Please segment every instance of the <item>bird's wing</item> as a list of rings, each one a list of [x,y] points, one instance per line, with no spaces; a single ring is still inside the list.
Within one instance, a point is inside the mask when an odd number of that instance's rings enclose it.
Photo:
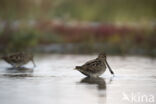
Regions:
[[[93,73],[100,70],[100,66],[102,65],[102,61],[97,59],[95,59],[90,61],[89,61],[82,66],[83,70],[86,70],[90,72],[94,72]]]
[[[96,67],[102,64],[102,61],[98,59],[94,59],[94,60],[89,61],[84,64],[86,66],[95,66]]]
[[[91,60],[85,63],[83,66],[86,65],[91,65],[93,63],[95,63],[93,62],[97,59],[92,59],[94,60]]]
[[[15,62],[19,62],[23,61],[23,56],[19,54],[17,55],[10,55],[9,57],[10,61]]]

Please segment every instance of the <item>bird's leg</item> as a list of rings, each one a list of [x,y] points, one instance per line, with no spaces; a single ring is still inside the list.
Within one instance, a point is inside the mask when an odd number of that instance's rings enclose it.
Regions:
[[[36,66],[36,65],[33,58],[31,59],[33,60],[31,60],[34,66],[35,68]]]

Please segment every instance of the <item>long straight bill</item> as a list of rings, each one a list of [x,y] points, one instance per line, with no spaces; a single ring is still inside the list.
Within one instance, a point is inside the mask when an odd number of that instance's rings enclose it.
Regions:
[[[111,74],[115,74],[114,73],[108,63],[106,59],[105,61],[107,66]]]

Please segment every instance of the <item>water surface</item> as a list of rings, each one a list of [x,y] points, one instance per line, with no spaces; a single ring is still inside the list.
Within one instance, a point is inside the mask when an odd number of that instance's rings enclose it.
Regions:
[[[92,79],[87,78],[76,70],[73,70],[76,65],[80,65],[87,61],[97,57],[94,55],[41,55],[43,56],[36,55],[35,59],[37,66],[35,69],[31,63],[27,64],[24,68],[17,70],[12,69],[8,64],[1,60],[0,61],[0,104],[155,104],[156,100],[156,60],[145,57],[141,57],[129,56],[125,57],[115,56],[108,56],[108,61],[115,73],[115,77],[111,75],[108,70],[103,74],[100,78]]]

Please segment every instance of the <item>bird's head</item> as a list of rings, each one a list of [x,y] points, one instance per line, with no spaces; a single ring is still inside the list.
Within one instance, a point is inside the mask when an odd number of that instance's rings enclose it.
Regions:
[[[106,58],[106,54],[104,53],[100,53],[98,57],[100,59],[101,59],[105,60]]]

